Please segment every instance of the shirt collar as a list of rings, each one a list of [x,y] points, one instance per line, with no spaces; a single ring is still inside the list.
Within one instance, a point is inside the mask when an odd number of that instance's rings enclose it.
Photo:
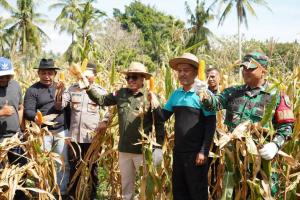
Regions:
[[[264,81],[266,82],[262,85],[258,87],[254,88],[251,89],[248,85],[245,85],[245,89],[250,91],[255,90],[259,90],[266,93],[270,93],[270,91],[268,91],[269,87],[269,85],[267,81]]]
[[[184,87],[180,87],[178,90],[182,92],[192,92],[190,93],[195,92],[195,89],[193,87],[188,91],[186,91],[182,88]]]
[[[132,96],[137,96],[141,95],[142,96],[145,92],[144,88],[137,89],[139,90],[135,93],[133,93],[128,87],[127,90],[128,93],[134,95]]]

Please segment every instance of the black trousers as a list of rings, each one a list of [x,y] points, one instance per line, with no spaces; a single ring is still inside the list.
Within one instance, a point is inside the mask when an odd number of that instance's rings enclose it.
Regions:
[[[74,156],[74,153],[69,146],[68,148],[68,152],[70,168],[70,180],[71,180],[77,169],[76,166],[79,166],[80,159],[79,154],[80,152],[77,144],[72,142],[72,145],[75,151],[77,156]],[[93,182],[91,195],[91,199],[95,197],[96,197],[97,188],[98,178],[97,169],[97,165],[95,162],[92,167],[91,174],[92,180]],[[90,145],[90,143],[78,143],[80,147],[81,151],[81,156],[83,160],[86,153]],[[75,183],[69,192],[69,194],[73,196],[75,195],[76,187],[76,186],[78,182],[78,177],[77,179],[75,182]]]
[[[197,152],[190,152],[186,153],[173,153],[173,169],[172,178],[173,196],[174,200],[208,200],[208,181],[207,177],[208,171],[207,162],[201,166],[196,166],[195,162],[196,158]]]

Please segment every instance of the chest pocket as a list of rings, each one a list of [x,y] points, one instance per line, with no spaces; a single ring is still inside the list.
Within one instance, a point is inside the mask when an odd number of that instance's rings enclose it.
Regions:
[[[130,102],[126,99],[124,99],[120,98],[118,104],[118,109],[120,113],[124,113],[128,111],[130,106]]]
[[[82,94],[76,93],[72,93],[71,96],[71,105],[73,110],[75,110],[80,111],[82,107],[81,103],[82,99]]]
[[[89,99],[88,101],[87,110],[89,112],[96,113],[98,110],[98,105],[96,103]]]
[[[227,123],[237,124],[241,120],[243,112],[240,108],[243,108],[245,106],[246,100],[242,97],[244,96],[240,96],[240,97],[231,98],[228,103],[228,107],[226,111],[226,117],[225,121],[229,122]]]

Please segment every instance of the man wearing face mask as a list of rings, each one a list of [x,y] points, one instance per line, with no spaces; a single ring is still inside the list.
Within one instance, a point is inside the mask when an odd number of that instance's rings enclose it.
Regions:
[[[141,144],[136,145],[142,138],[139,128],[143,127],[144,134],[149,134],[152,130],[152,124],[154,123],[156,134],[156,142],[161,145],[162,145],[164,138],[164,123],[158,120],[156,109],[151,110],[149,103],[146,101],[144,84],[146,79],[150,78],[151,74],[147,72],[146,68],[142,63],[136,62],[132,62],[126,71],[121,73],[126,74],[127,86],[107,95],[102,95],[94,88],[90,86],[87,89],[87,93],[92,100],[101,106],[108,106],[117,105],[119,129],[120,136],[118,146],[119,156],[119,164],[121,176],[122,194],[122,199],[127,200],[131,200],[135,197],[134,190],[136,172],[138,172],[139,168],[143,163],[142,146]],[[153,151],[153,155],[156,155],[161,158],[161,149],[157,148]]]
[[[218,95],[214,95],[207,93],[202,100],[202,102],[207,109],[216,110],[226,109],[225,123],[230,131],[234,130],[238,125],[245,121],[250,120],[252,123],[261,122],[267,107],[274,102],[277,104],[274,107],[274,113],[271,117],[273,125],[276,131],[271,139],[269,135],[259,152],[260,156],[265,160],[272,160],[283,145],[287,139],[289,139],[292,133],[292,128],[294,120],[293,112],[291,106],[288,96],[273,89],[270,90],[270,85],[266,80],[267,68],[269,60],[267,56],[259,52],[252,52],[245,55],[241,64],[243,77],[245,84],[228,88]],[[273,180],[271,187],[272,196],[278,191],[274,184],[275,176],[271,175]],[[226,166],[227,170],[228,176],[232,176],[237,172],[233,172],[234,166]],[[236,180],[235,184],[239,183],[240,180]]]
[[[42,58],[40,62],[38,69],[37,67],[38,73],[39,81],[35,83],[27,89],[24,99],[24,113],[25,119],[35,122],[43,127],[47,126],[48,130],[53,134],[44,136],[44,146],[46,151],[52,151],[59,154],[64,161],[64,167],[61,167],[57,162],[57,182],[60,187],[60,191],[63,196],[67,195],[67,185],[69,181],[69,165],[67,151],[67,145],[64,138],[69,136],[65,122],[64,115],[64,110],[60,110],[56,108],[55,103],[57,84],[54,80],[55,77],[59,68],[54,65],[53,59],[46,59]],[[37,117],[37,113],[38,109],[42,114],[44,116],[52,114],[57,114],[57,117],[53,120],[57,124],[49,125],[41,124]]]
[[[69,106],[71,111],[70,115],[70,126],[69,130],[71,138],[71,142],[72,148],[70,146],[69,153],[70,167],[71,177],[75,174],[76,168],[79,164],[80,158],[80,153],[83,159],[85,155],[89,148],[95,133],[99,132],[105,129],[109,120],[109,114],[107,110],[98,106],[94,101],[90,100],[85,90],[80,88],[78,83],[75,83],[68,88],[62,95],[62,98],[56,98],[58,99],[62,99],[61,105],[61,109]],[[95,83],[96,73],[96,65],[92,63],[88,63],[86,69],[82,74],[87,78],[90,85],[98,94],[103,95],[107,94],[106,90]],[[93,184],[92,187],[90,200],[96,197],[96,188],[98,180],[97,175],[96,163],[94,163],[92,168],[91,175]],[[70,195],[74,196],[76,187],[78,181],[76,181],[71,190]],[[104,117],[100,117],[100,114],[104,114]],[[76,155],[74,154],[73,149],[76,151]],[[105,113],[100,113],[100,111],[105,111]]]

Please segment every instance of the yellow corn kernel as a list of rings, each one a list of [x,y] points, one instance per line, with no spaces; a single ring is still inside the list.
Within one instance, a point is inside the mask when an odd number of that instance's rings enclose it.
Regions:
[[[86,58],[85,58],[82,63],[81,66],[81,72],[83,73],[86,69],[88,63],[88,59]]]
[[[206,76],[205,71],[205,61],[204,60],[200,60],[198,70],[198,79],[202,81],[204,81]]]
[[[151,76],[149,80],[150,90],[152,92],[154,92],[154,78],[152,77]]]
[[[38,110],[36,115],[37,117],[37,123],[42,124],[43,120],[43,116],[41,112]]]
[[[63,71],[59,73],[59,81],[64,82],[65,80],[65,75]]]

